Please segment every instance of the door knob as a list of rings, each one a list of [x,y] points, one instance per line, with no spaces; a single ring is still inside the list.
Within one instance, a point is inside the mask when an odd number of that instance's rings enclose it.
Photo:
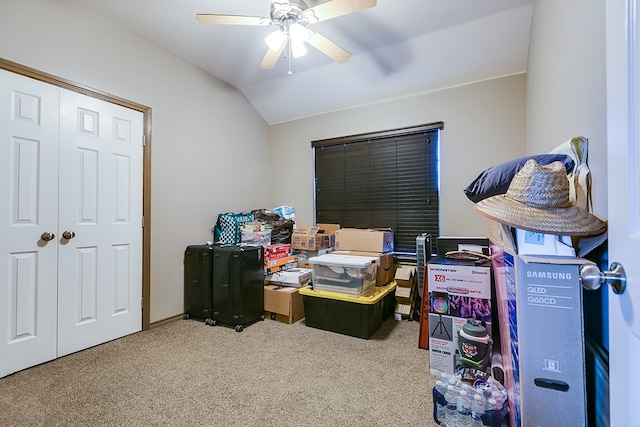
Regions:
[[[76,236],[75,232],[69,230],[65,230],[62,235],[64,239],[65,239],[69,240],[74,238]]]
[[[50,241],[54,239],[55,238],[55,234],[51,232],[45,232],[41,234],[41,239],[44,241]]]
[[[610,265],[610,270],[602,272],[600,270],[596,265],[591,264],[582,266],[580,270],[580,280],[583,287],[588,290],[596,290],[604,283],[609,285],[613,288],[613,292],[617,294],[622,294],[626,288],[626,275],[623,266],[616,262],[615,262]]]

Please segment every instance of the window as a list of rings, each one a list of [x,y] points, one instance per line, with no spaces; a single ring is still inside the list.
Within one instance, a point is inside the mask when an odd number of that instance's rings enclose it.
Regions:
[[[344,227],[369,228],[393,228],[396,252],[415,253],[417,236],[423,233],[430,233],[434,242],[439,233],[439,190],[438,173],[439,133],[443,126],[441,122],[426,125],[324,140],[312,141],[315,166],[315,206],[317,223],[336,223]]]

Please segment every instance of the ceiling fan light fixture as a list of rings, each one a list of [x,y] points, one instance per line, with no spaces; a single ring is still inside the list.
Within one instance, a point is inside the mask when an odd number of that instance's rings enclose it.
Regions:
[[[286,40],[286,36],[281,30],[277,30],[266,36],[265,41],[268,46],[272,51],[277,52],[285,41]]]
[[[291,52],[294,58],[298,58],[303,56],[306,55],[307,51],[303,41],[301,42],[294,42],[292,38],[291,45]]]
[[[310,36],[304,26],[298,23],[294,23],[289,26],[289,33],[291,38],[294,43],[302,43],[308,40]]]

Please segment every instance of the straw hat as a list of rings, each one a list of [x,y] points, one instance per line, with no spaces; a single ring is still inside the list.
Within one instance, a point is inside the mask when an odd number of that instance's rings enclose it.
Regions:
[[[497,221],[516,228],[547,234],[581,236],[602,234],[606,229],[607,224],[595,216],[571,203],[569,199],[569,183],[564,165],[560,162],[554,162],[541,166],[534,160],[528,160],[521,169],[513,178],[505,194],[493,196],[480,201],[473,207],[481,214]]]

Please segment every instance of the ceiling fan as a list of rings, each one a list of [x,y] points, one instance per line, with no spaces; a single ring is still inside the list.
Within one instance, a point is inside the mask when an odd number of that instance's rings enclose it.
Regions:
[[[291,74],[291,57],[299,57],[306,53],[305,41],[338,63],[344,63],[350,59],[351,54],[340,46],[318,33],[307,28],[307,25],[345,15],[376,6],[377,0],[332,0],[310,7],[302,0],[272,0],[269,17],[214,14],[197,14],[195,19],[204,24],[267,26],[275,25],[279,28],[267,36],[265,40],[269,47],[259,67],[265,69],[273,68],[286,48],[285,54],[289,61],[289,74]]]

